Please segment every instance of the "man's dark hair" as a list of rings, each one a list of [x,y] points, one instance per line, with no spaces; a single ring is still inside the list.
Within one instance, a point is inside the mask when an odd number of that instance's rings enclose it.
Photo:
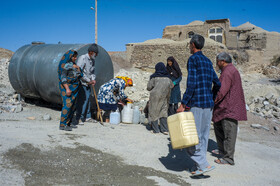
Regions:
[[[89,45],[88,52],[95,52],[97,55],[98,51],[98,47],[97,44],[93,43],[95,44],[92,44],[90,47]]]
[[[204,46],[205,40],[203,36],[196,34],[194,35],[193,35],[190,41],[190,44],[194,43],[194,44],[197,50],[198,49],[202,49]]]

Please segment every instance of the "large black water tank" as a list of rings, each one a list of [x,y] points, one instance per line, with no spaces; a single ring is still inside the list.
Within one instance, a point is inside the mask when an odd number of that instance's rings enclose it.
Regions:
[[[9,74],[9,79],[11,84],[14,89],[24,97],[35,98],[41,98],[49,102],[56,103],[62,103],[58,82],[59,84],[57,69],[62,56],[69,50],[73,49],[78,52],[79,56],[87,53],[88,48],[92,44],[42,44],[36,45],[26,45],[18,49],[14,54],[11,59],[8,70]],[[106,82],[113,78],[113,67],[111,59],[108,53],[100,46],[98,47],[99,52],[96,58],[95,66],[96,82],[95,88],[98,92],[99,87]]]

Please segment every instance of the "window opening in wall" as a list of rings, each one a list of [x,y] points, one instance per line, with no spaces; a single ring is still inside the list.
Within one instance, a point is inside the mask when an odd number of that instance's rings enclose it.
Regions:
[[[209,30],[209,33],[215,33],[215,28],[213,28]]]
[[[190,33],[189,31],[187,38],[192,38],[194,34],[195,33],[191,31]]]
[[[217,35],[216,37],[216,41],[222,43],[222,36],[221,35]]]
[[[179,39],[181,37],[182,33],[181,31],[179,34]]]
[[[222,43],[223,41],[223,36],[222,38],[223,34],[223,29],[219,27],[213,27],[215,28],[210,28],[209,31],[209,38],[210,38],[218,42]]]

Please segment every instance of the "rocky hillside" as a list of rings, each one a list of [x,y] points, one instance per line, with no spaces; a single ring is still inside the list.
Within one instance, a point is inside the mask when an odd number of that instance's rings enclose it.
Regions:
[[[3,48],[0,48],[0,59],[7,58],[5,59],[10,59],[14,52],[11,51]]]
[[[10,86],[8,75],[8,69],[9,61],[11,58],[13,54],[13,52],[9,50],[1,48],[0,49],[0,73],[1,71],[0,76],[0,86]]]

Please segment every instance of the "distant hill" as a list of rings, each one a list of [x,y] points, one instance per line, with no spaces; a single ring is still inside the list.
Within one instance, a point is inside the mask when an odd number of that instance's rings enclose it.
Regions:
[[[1,48],[0,49],[0,59],[5,58],[10,59],[14,53],[14,52],[11,51],[7,49]]]

